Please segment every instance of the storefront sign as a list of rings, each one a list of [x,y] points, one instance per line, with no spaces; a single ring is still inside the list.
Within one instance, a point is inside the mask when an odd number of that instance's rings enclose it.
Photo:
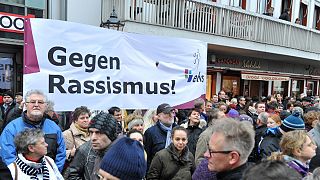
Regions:
[[[24,32],[24,20],[25,16],[15,15],[17,14],[12,14],[8,13],[0,12],[0,31],[5,31],[9,32],[22,33]]]
[[[261,68],[260,63],[260,61],[250,60],[244,60],[243,63],[242,68],[258,69],[260,69]]]
[[[98,110],[104,110],[113,106],[132,109],[156,108],[160,103],[167,103],[173,106],[180,106],[193,101],[206,93],[207,43],[197,40],[154,36],[122,32],[76,23],[45,19],[26,19],[25,28],[25,48],[23,84],[23,92],[33,89],[42,90],[49,98],[55,102],[55,111],[69,111],[81,105],[87,106],[91,109]]]
[[[254,74],[241,74],[241,78],[243,79],[250,80],[256,80],[271,81],[289,81],[290,79],[289,77],[275,76],[262,75]]]

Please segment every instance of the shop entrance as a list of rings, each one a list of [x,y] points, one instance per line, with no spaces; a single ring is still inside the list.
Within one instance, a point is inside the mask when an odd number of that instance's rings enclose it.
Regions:
[[[260,97],[263,96],[267,96],[268,94],[268,81],[250,80],[244,80],[244,96],[248,96],[251,97],[256,96]]]

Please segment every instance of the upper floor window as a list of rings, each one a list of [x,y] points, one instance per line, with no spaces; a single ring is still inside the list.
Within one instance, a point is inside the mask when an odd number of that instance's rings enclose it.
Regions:
[[[319,6],[315,6],[314,16],[314,20],[313,23],[314,21],[313,27],[318,30],[320,30],[320,7]]]
[[[262,14],[268,13],[267,12],[267,8],[268,10],[267,3],[268,5],[268,0],[259,0],[261,1],[257,1],[257,13]]]
[[[229,4],[230,6],[239,7],[243,9],[246,9],[246,0],[229,0]]]

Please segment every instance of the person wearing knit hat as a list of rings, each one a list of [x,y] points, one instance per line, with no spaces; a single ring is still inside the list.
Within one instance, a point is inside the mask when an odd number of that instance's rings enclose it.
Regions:
[[[226,116],[232,118],[238,119],[239,117],[239,112],[238,111],[234,109],[230,109]]]
[[[66,179],[83,179],[87,180],[91,179],[95,179],[99,169],[101,160],[105,154],[111,146],[112,142],[116,140],[117,136],[116,126],[116,121],[114,117],[110,114],[104,112],[100,112],[100,113],[93,117],[89,125],[88,130],[90,134],[90,141],[87,142],[80,146],[75,155],[74,158],[66,172]]]
[[[276,152],[280,150],[280,145],[279,145],[282,135],[286,133],[287,132],[295,130],[303,130],[305,129],[305,125],[303,119],[302,121],[301,115],[299,111],[294,111],[291,115],[284,119],[282,123],[279,127],[272,128],[268,128],[260,143],[260,148],[261,158],[265,158],[271,155],[272,152]]]
[[[284,132],[288,132],[294,130],[304,130],[305,128],[305,124],[303,120],[300,115],[300,113],[296,112],[293,113],[293,114],[284,119],[280,127],[280,129],[284,131]]]
[[[127,119],[128,125],[127,125],[128,127],[129,132],[130,130],[135,129],[143,133],[144,129],[144,124],[143,117],[139,115],[131,114],[129,115],[128,115],[126,119]]]
[[[99,171],[100,178],[109,179],[133,180],[142,180],[146,174],[147,166],[144,156],[144,152],[143,147],[140,142],[134,140],[127,137],[123,137],[116,142],[109,150],[102,159]]]

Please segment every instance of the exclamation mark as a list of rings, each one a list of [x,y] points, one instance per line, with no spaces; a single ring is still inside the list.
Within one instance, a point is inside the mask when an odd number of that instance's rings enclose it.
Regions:
[[[172,80],[172,85],[171,90],[172,88],[172,94],[175,94],[174,87],[175,89],[175,80]]]

